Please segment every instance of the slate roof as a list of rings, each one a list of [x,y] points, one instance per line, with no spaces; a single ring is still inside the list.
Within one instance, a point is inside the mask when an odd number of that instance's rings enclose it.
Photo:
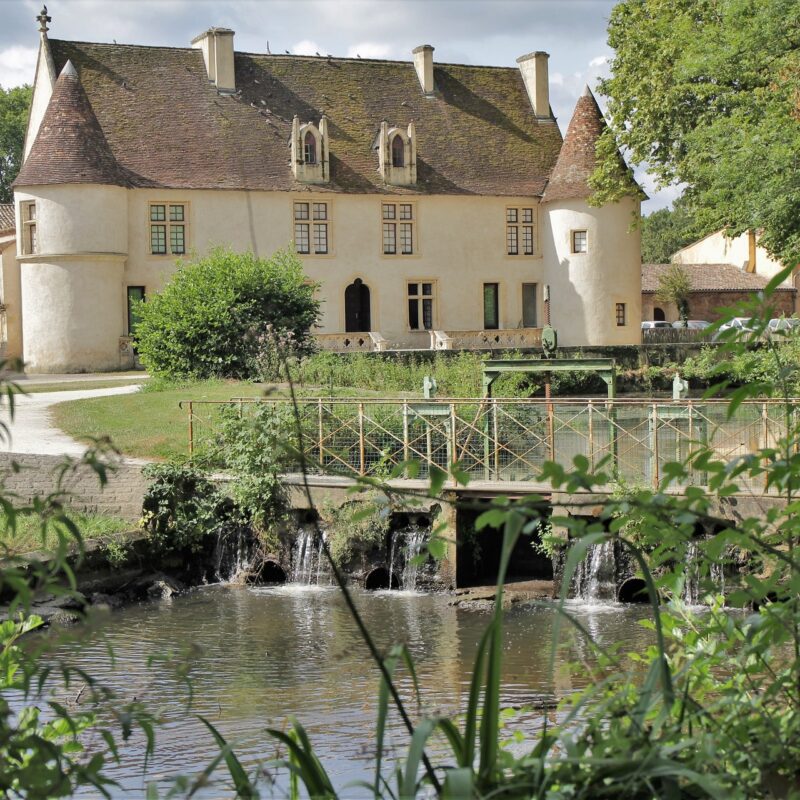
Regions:
[[[595,169],[597,162],[595,150],[597,141],[606,126],[606,122],[593,94],[587,85],[583,94],[578,101],[564,138],[563,145],[552,173],[543,198],[544,202],[573,199],[587,199],[593,192],[587,181]],[[619,168],[622,172],[626,181],[630,183],[632,191],[641,196],[644,194],[633,179],[629,169],[620,155],[619,160]]]
[[[312,187],[320,191],[540,196],[561,148],[561,135],[555,122],[537,123],[518,69],[435,64],[435,95],[424,97],[412,62],[235,53],[237,97],[221,96],[208,81],[200,49],[84,43],[50,40],[57,71],[72,60],[112,153],[132,186],[292,191],[307,186],[294,180],[289,162],[292,116],[318,124],[322,110],[328,115],[332,184]],[[382,120],[404,128],[413,118],[418,136],[418,186],[411,188],[385,186],[379,174],[375,140]],[[26,175],[26,181],[45,177],[43,163]]]
[[[690,278],[693,292],[754,291],[764,290],[770,279],[766,276],[745,272],[737,266],[729,264],[681,264],[680,266],[687,272]],[[642,264],[642,293],[654,293],[659,289],[659,277],[666,273],[673,264]],[[792,286],[778,286],[777,291],[796,291]]]
[[[113,155],[72,63],[68,61],[60,73],[34,143],[13,185],[18,186],[70,183],[108,184],[126,186],[131,183]]]
[[[15,221],[14,204],[0,204],[0,233],[15,230]]]

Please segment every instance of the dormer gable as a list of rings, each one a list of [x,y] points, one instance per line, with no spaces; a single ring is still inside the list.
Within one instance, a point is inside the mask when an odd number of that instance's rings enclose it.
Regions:
[[[301,125],[298,115],[293,117],[291,150],[292,168],[296,180],[307,183],[324,183],[330,180],[329,153],[329,138],[327,117],[323,113],[319,126],[310,121]]]
[[[381,175],[387,184],[399,186],[410,186],[417,184],[416,149],[416,131],[413,119],[405,131],[399,127],[390,127],[385,119],[381,124],[378,143],[379,167]]]

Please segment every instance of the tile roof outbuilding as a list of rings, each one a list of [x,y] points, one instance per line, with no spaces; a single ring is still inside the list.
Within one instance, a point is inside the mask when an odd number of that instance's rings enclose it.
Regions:
[[[693,292],[756,291],[764,290],[771,277],[746,272],[732,264],[679,264],[689,276]],[[642,264],[642,293],[654,293],[658,291],[660,277],[676,264],[669,263],[665,264]],[[796,291],[792,286],[778,286],[778,291]]]

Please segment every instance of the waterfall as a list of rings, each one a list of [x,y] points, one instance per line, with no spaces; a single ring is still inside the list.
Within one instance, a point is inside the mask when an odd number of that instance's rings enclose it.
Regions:
[[[708,570],[708,575],[710,586],[704,591],[700,564],[698,558],[698,544],[694,541],[690,541],[687,546],[686,557],[686,571],[681,599],[688,605],[702,605],[703,597],[709,591],[725,595],[725,582],[724,567],[722,563],[710,563]]]
[[[219,533],[215,546],[213,559],[215,580],[224,583],[236,583],[243,582],[252,568],[253,548],[253,538],[248,529],[237,526],[232,528],[225,528]]]
[[[312,526],[307,527],[301,526],[297,532],[292,551],[292,570],[290,579],[292,583],[307,585],[322,585],[323,579],[327,576],[324,552],[325,532],[319,537],[316,536],[316,529]]]
[[[402,575],[402,588],[405,590],[415,590],[421,565],[414,562],[415,557],[420,554],[426,535],[426,531],[413,524],[411,527],[404,531],[405,539],[405,563]]]
[[[614,601],[616,597],[616,563],[613,541],[609,540],[591,546],[584,559],[577,567],[572,579],[572,595],[590,604],[605,601]]]

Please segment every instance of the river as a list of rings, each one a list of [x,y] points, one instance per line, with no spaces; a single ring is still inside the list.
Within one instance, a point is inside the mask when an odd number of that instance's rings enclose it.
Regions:
[[[159,782],[162,796],[175,775],[199,773],[219,751],[196,715],[206,716],[235,747],[235,751],[248,770],[274,757],[275,746],[264,730],[269,725],[281,728],[292,714],[304,724],[337,788],[355,779],[371,780],[370,755],[373,749],[378,677],[339,592],[333,588],[286,585],[277,587],[206,586],[182,597],[138,605],[107,615],[88,644],[60,646],[59,655],[70,658],[126,700],[136,697],[162,716],[155,756],[144,771],[142,737],[136,736],[122,748],[122,764],[112,766],[108,774],[122,786],[111,793],[121,797],[140,797],[149,781]],[[455,714],[465,705],[477,642],[489,619],[488,613],[452,607],[447,596],[390,591],[371,593],[357,591],[356,600],[381,649],[405,641],[414,657],[422,690],[422,712]],[[549,675],[548,662],[556,611],[526,604],[507,611],[504,629],[503,704],[518,707],[559,697],[583,683],[579,668],[569,667],[569,662],[592,664],[591,650],[569,625],[562,626],[562,639],[571,644],[560,651],[555,682]],[[569,608],[602,645],[621,642],[633,649],[643,649],[651,636],[638,622],[646,613],[646,606],[573,606]],[[193,702],[188,709],[190,691],[174,674],[174,660],[189,649]],[[538,728],[543,711],[524,710],[509,724],[530,733]],[[224,794],[225,771],[217,771],[214,783],[197,796],[216,797]],[[401,753],[408,744],[395,717],[390,725],[390,739]],[[411,682],[405,670],[398,672],[398,683],[413,710]],[[276,796],[285,795],[286,776],[277,774]],[[173,656],[173,664],[160,659],[148,668],[148,656]]]

